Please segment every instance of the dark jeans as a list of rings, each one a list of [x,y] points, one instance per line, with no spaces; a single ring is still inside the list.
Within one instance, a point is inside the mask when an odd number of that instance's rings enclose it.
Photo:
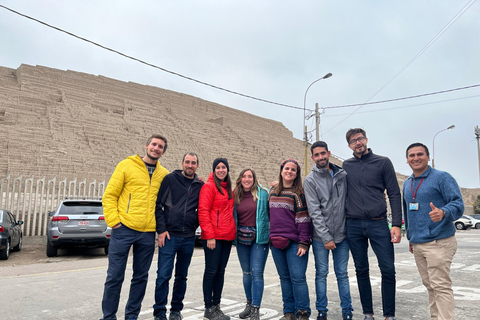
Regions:
[[[158,261],[157,276],[155,290],[155,304],[153,305],[154,315],[166,319],[166,309],[169,287],[169,281],[171,278],[175,261],[175,276],[171,304],[171,312],[180,312],[183,308],[183,301],[187,286],[187,280],[188,270],[194,250],[195,241],[195,237],[182,238],[178,237],[170,236],[170,240],[165,237],[165,245],[158,248]]]
[[[139,232],[122,225],[118,228],[112,229],[111,238],[109,246],[107,278],[105,283],[102,304],[103,320],[117,319],[116,314],[118,308],[122,284],[124,280],[126,266],[130,249],[133,245],[133,276],[131,282],[129,296],[125,309],[125,319],[137,319],[145,293],[148,279],[148,273],[151,265],[155,247],[155,232]]]
[[[232,241],[220,240],[216,240],[216,244],[215,249],[212,250],[207,247],[207,240],[202,240],[205,254],[205,268],[203,280],[203,289],[205,308],[210,308],[214,305],[219,305],[220,303],[224,282],[224,276],[231,250],[232,245]]]
[[[237,252],[243,275],[243,285],[247,301],[251,301],[254,306],[260,306],[262,300],[264,288],[264,272],[266,261],[268,256],[269,248],[268,244],[258,244],[254,243],[251,245],[246,245],[238,243],[237,246]]]
[[[396,287],[394,257],[394,250],[387,219],[375,220],[347,219],[346,226],[346,232],[347,238],[355,265],[357,281],[362,306],[364,314],[373,314],[372,292],[369,273],[368,249],[369,241],[376,256],[381,273],[381,288],[383,313],[385,317],[391,316],[395,316],[395,293]]]

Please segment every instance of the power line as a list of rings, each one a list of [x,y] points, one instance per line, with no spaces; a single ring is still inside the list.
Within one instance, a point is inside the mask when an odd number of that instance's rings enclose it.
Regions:
[[[262,102],[299,110],[303,110],[303,108],[291,105],[276,102],[255,97],[201,81],[164,68],[123,53],[80,36],[73,33],[51,25],[40,20],[19,12],[0,4],[0,7],[23,17],[39,23],[53,29],[94,45],[101,48],[146,65],[174,75],[207,86],[226,92]],[[362,107],[366,105],[376,104],[396,101],[422,97],[450,92],[478,87],[480,86],[480,84],[464,87],[446,90],[406,97],[372,102],[368,102],[382,90],[402,72],[407,68],[405,66],[404,68],[371,97],[364,103],[346,105],[332,106],[321,108],[325,109],[344,108],[348,107],[359,106],[356,110],[352,112],[349,116],[330,129],[331,130],[356,112]],[[451,24],[453,24],[452,19],[447,26],[442,29],[441,33],[434,38],[421,52],[422,53],[438,38],[440,34],[446,31]],[[464,6],[465,11],[458,13],[455,20],[459,18],[476,0],[472,0],[473,2]],[[418,54],[406,65],[409,66],[421,54]],[[305,109],[313,113],[316,110],[310,109]]]
[[[51,25],[47,23],[42,21],[9,8],[1,4],[0,7],[21,16],[39,23],[48,27],[67,34],[71,36],[81,40],[92,44],[101,48],[146,65],[163,71],[188,80],[223,91],[240,96],[251,99],[267,103],[290,108],[301,110],[303,110],[303,108],[291,105],[284,104],[255,97],[228,89],[215,85],[187,76],[181,74],[164,68],[156,65],[123,53],[114,49],[105,46],[93,41],[77,35],[73,33]]]
[[[469,0],[454,17],[450,20],[430,42],[426,45],[396,74],[367,100],[366,103],[372,99],[399,76],[402,73],[431,46],[435,41],[449,29],[451,25],[459,19],[473,4],[477,0]],[[324,133],[325,134],[331,131],[339,125],[345,121],[362,108],[366,104],[362,104],[356,109],[346,117]]]
[[[351,104],[347,105],[331,106],[323,107],[323,109],[327,109],[344,108],[348,107],[361,106],[377,104],[391,102],[405,100],[414,98],[418,98],[428,96],[445,93],[461,90],[473,88],[478,87],[480,87],[480,84],[475,84],[475,85],[445,90],[435,92],[416,95],[399,98],[384,100],[372,102],[368,102],[359,104]]]
[[[376,112],[380,112],[398,109],[408,108],[422,106],[441,103],[460,100],[474,98],[480,97],[480,95],[476,95],[472,96],[457,98],[452,99],[444,100],[429,102],[418,104],[388,108],[382,108],[384,109],[365,111],[357,112],[357,114],[371,113]],[[323,118],[327,117],[327,118],[331,117],[344,116],[349,114],[336,114],[334,115],[324,115]]]

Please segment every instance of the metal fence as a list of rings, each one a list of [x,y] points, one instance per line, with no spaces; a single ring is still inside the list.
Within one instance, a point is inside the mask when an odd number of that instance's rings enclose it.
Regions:
[[[105,189],[105,180],[97,183],[96,179],[87,183],[86,178],[82,180],[75,178],[69,181],[65,178],[57,181],[56,176],[48,181],[45,176],[36,179],[33,175],[29,178],[24,179],[22,173],[17,177],[12,179],[9,174],[5,177],[0,179],[0,208],[10,211],[14,215],[16,219],[24,221],[22,227],[24,236],[37,236],[46,235],[47,226],[49,221],[49,212],[56,210],[60,202],[67,197],[102,197]]]

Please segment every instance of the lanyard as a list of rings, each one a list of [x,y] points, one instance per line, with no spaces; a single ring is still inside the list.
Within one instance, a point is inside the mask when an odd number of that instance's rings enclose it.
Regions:
[[[411,180],[411,190],[413,198],[413,202],[415,202],[416,195],[420,186],[422,183],[424,179],[423,177],[420,182],[415,191],[414,193],[413,190],[413,183],[414,179]]]

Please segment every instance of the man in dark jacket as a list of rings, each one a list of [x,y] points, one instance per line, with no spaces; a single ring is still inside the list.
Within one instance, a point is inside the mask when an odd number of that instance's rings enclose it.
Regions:
[[[348,272],[349,248],[345,233],[345,204],[347,189],[346,172],[341,168],[329,162],[331,154],[326,143],[322,141],[317,141],[311,146],[312,158],[316,165],[304,181],[304,190],[309,214],[313,224],[313,251],[315,258],[315,266],[316,308],[318,312],[317,320],[327,320],[327,276],[329,272],[329,253],[332,252],[334,266],[339,294],[341,300],[342,316],[343,320],[352,320],[352,309]]]
[[[396,287],[393,243],[399,243],[401,239],[402,211],[400,191],[393,165],[388,158],[374,154],[367,146],[368,139],[364,130],[360,128],[348,130],[346,137],[348,145],[353,151],[353,157],[344,161],[343,168],[347,173],[347,182],[348,190],[346,204],[346,233],[355,266],[358,286],[365,320],[373,319],[373,312],[372,292],[369,273],[368,250],[369,242],[376,255],[381,272],[381,285],[383,313],[387,320],[394,320],[395,314],[395,295]],[[392,213],[392,228],[389,232],[387,217],[387,206],[385,198],[385,190],[387,191]]]
[[[194,250],[195,240],[195,232],[198,225],[198,217],[197,213],[200,189],[204,185],[195,173],[199,165],[196,153],[188,153],[183,156],[182,164],[183,170],[176,170],[165,177],[158,193],[155,212],[156,222],[156,230],[158,234],[158,264],[155,294],[154,316],[156,320],[166,319],[166,309],[168,294],[168,284],[172,274],[174,263],[176,256],[174,288],[173,288],[169,320],[182,320],[181,311],[183,307],[183,300],[185,295],[188,270]]]

